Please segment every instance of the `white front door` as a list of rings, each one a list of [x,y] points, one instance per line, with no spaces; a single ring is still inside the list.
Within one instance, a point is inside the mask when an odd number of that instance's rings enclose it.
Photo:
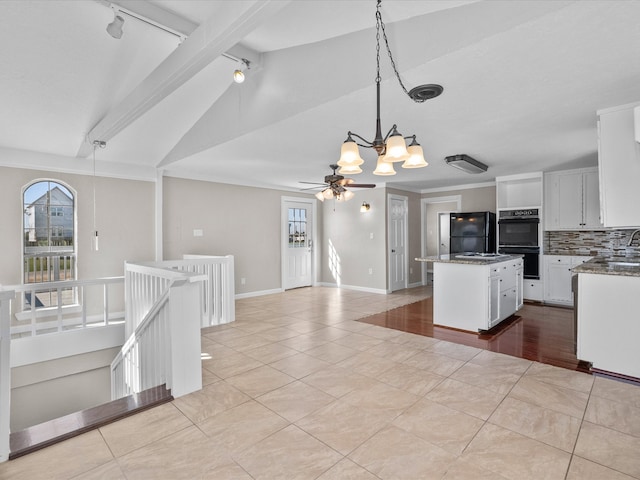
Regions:
[[[408,202],[407,197],[391,195],[389,197],[388,223],[389,233],[389,266],[390,278],[389,287],[390,291],[394,291],[407,288],[407,278],[406,274],[407,256],[407,247],[406,243],[407,229],[407,206]]]
[[[284,200],[283,208],[283,289],[290,289],[312,285],[312,218],[313,202]]]

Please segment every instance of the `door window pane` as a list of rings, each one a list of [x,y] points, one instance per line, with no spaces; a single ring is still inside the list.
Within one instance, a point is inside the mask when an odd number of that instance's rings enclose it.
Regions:
[[[308,246],[307,233],[307,219],[306,214],[307,212],[305,208],[288,208],[288,222],[289,244],[289,248],[303,248]]]

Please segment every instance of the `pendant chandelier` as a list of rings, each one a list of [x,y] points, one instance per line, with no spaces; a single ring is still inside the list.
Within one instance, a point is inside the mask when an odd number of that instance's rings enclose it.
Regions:
[[[373,173],[377,175],[396,175],[393,163],[403,161],[402,168],[420,168],[428,165],[424,158],[423,150],[416,139],[416,135],[404,136],[397,131],[397,125],[393,125],[387,134],[383,138],[380,117],[380,86],[381,82],[380,69],[380,38],[382,33],[388,55],[396,77],[404,92],[417,103],[421,103],[429,99],[439,96],[443,90],[443,86],[432,84],[421,85],[408,92],[401,79],[392,56],[380,10],[382,0],[378,0],[376,12],[376,92],[377,112],[375,137],[372,142],[353,132],[349,131],[346,139],[341,148],[341,157],[337,163],[340,167],[339,174],[355,174],[363,172],[360,167],[364,162],[360,155],[359,146],[365,148],[373,148],[378,154],[377,166]],[[407,148],[406,142],[410,138],[411,142]],[[364,143],[357,143],[354,138],[359,140]]]

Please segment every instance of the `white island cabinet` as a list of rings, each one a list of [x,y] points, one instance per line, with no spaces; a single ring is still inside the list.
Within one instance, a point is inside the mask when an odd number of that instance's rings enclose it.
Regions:
[[[502,256],[490,260],[482,259],[456,259],[454,255],[453,256],[431,257],[434,262],[433,324],[474,332],[488,330],[515,313],[523,305],[523,259],[518,256]]]
[[[640,258],[610,257],[597,257],[575,269],[578,275],[577,346],[577,358],[592,363],[592,369],[640,379],[640,348],[638,344],[640,337]]]

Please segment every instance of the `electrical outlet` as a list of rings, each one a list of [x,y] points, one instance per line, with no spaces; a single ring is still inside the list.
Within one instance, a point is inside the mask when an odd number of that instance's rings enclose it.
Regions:
[[[246,283],[246,278],[242,277],[240,280],[241,285],[245,285]]]
[[[374,234],[372,231],[370,234],[370,239],[374,239]]]
[[[203,235],[203,230],[201,229],[194,229],[193,232],[193,236],[196,237],[202,237]]]
[[[369,275],[372,275],[373,273],[373,268],[369,268],[368,271]]]

